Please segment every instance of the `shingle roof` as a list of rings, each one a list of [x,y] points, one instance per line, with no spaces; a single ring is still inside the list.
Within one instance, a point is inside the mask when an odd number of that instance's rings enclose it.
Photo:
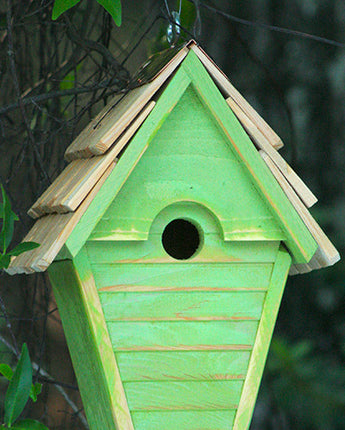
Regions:
[[[46,270],[55,258],[111,171],[118,156],[128,145],[134,135],[151,112],[162,88],[179,66],[190,50],[193,50],[223,95],[229,107],[235,114],[288,198],[318,244],[318,249],[309,264],[295,264],[291,269],[291,274],[301,273],[335,264],[340,258],[337,251],[307,210],[318,200],[277,151],[283,146],[281,139],[233,86],[225,75],[195,42],[191,41],[177,52],[152,78],[149,82],[118,95],[96,116],[66,150],[65,157],[69,163],[62,173],[34,204],[27,213],[38,220],[23,241],[33,240],[42,245],[13,259],[7,272],[11,274]],[[151,61],[149,67],[155,70]]]

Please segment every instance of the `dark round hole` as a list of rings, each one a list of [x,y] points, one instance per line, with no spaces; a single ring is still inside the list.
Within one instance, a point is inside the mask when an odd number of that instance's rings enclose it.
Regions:
[[[175,219],[168,224],[165,228],[162,235],[162,243],[165,250],[170,256],[176,259],[183,260],[191,258],[197,250],[200,244],[200,236],[196,227],[189,221],[182,219]]]

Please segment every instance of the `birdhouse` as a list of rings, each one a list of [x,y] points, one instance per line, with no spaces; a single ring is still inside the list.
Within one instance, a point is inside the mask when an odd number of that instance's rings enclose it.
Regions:
[[[287,276],[331,265],[339,259],[338,253],[307,210],[317,199],[280,155],[281,140],[194,41],[176,51],[172,50],[151,60],[139,73],[130,89],[115,97],[66,150],[67,167],[31,208],[28,214],[38,219],[25,239],[41,243],[40,247],[13,259],[8,270],[11,274],[48,270],[68,343],[89,425],[94,430],[243,430],[249,426]]]

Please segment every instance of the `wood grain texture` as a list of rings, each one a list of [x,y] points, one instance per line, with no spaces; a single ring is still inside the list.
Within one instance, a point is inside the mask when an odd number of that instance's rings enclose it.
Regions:
[[[145,381],[156,380],[160,381],[171,380],[221,380],[244,379],[248,367],[250,355],[250,351],[241,351],[163,351],[154,352],[150,351],[142,352],[120,352],[116,353],[116,357],[122,381],[124,382],[133,381]]]
[[[234,423],[233,430],[247,430],[250,424],[251,419],[264,368],[269,347],[275,324],[280,304],[291,262],[291,257],[284,247],[282,246],[280,251],[273,271],[269,289],[266,298],[263,311],[249,365],[247,376],[244,385]]]
[[[237,381],[184,381],[178,382],[174,381],[164,382],[125,382],[124,387],[128,400],[129,407],[131,411],[135,411],[172,410],[203,410],[236,409],[238,400],[243,386],[243,381]]]
[[[9,274],[40,272],[45,271],[53,261],[67,240],[69,236],[91,203],[114,168],[113,162],[108,168],[80,206],[77,212],[65,214],[55,214],[47,215],[37,220],[33,227],[24,239],[24,241],[34,241],[41,245],[32,251],[26,252],[12,259],[10,266],[7,270]]]
[[[235,288],[264,289],[268,288],[270,276],[272,272],[273,264],[235,263],[230,265],[226,264],[193,264],[187,263],[173,264],[112,264],[96,264],[91,263],[96,282],[97,288],[102,291],[116,291],[117,286],[121,287],[125,285],[129,287],[144,286],[159,287],[169,287],[185,289],[191,287],[196,287],[200,290],[208,288],[215,291],[219,288],[225,290]]]
[[[256,320],[260,319],[265,292],[231,292],[227,293],[221,292],[205,293],[188,291],[186,292],[178,292],[173,294],[164,292],[131,293],[127,292],[121,293],[100,293],[100,297],[104,314],[107,321],[171,321],[184,320],[188,321],[195,320],[203,321],[212,320]]]
[[[68,260],[56,262],[50,266],[49,273],[70,351],[88,421],[92,430],[114,429],[119,430],[134,430],[127,404],[126,398],[111,345],[93,277],[89,267],[86,254],[82,251],[73,262]],[[97,399],[97,407],[94,406]]]
[[[76,210],[108,168],[116,159],[118,155],[153,109],[155,102],[151,101],[144,108],[119,138],[115,142],[109,151],[104,156],[98,156],[86,159],[80,159],[72,161],[52,184],[35,203],[28,212],[31,217],[36,218],[49,213],[61,213],[72,212]]]
[[[173,348],[183,349],[187,350],[194,347],[207,349],[208,346],[215,347],[226,345],[253,345],[258,325],[258,321],[178,321],[168,322],[164,321],[154,322],[119,322],[107,321],[107,326],[114,350],[128,351],[137,348]]]
[[[267,164],[276,179],[286,194],[303,221],[313,236],[318,245],[318,249],[309,263],[305,265],[294,265],[294,266],[298,273],[304,273],[314,269],[317,269],[335,264],[340,258],[339,253],[310,213],[293,189],[289,184],[286,179],[264,151],[260,151],[260,154]]]
[[[199,46],[193,45],[190,47],[198,57],[222,91],[227,97],[231,97],[234,101],[256,125],[260,131],[264,134],[267,139],[274,148],[279,149],[284,146],[281,139],[265,121],[255,110],[239,92],[230,82],[228,78],[224,74]]]
[[[219,411],[213,410],[211,411],[179,411],[133,412],[132,415],[134,424],[136,430],[163,430],[230,430],[234,419],[235,411],[231,410],[221,410]]]
[[[230,97],[226,100],[229,105],[247,132],[254,142],[258,149],[264,150],[273,162],[274,162],[286,179],[294,189],[307,207],[311,207],[317,202],[317,198],[288,164],[278,152],[278,151],[273,148],[266,138],[256,126],[246,115]]]
[[[107,106],[84,130],[67,149],[65,153],[65,157],[67,161],[71,161],[77,158],[86,158],[95,155],[100,155],[105,153],[146,104],[174,71],[188,53],[188,48],[183,48],[177,54],[153,81],[147,84],[129,91],[126,95],[116,96]]]
[[[250,247],[246,241],[233,241],[225,242],[219,233],[207,233],[207,228],[200,218],[200,213],[190,213],[187,209],[182,212],[172,213],[171,218],[176,219],[183,215],[189,217],[199,224],[203,232],[203,242],[202,246],[207,248],[205,256],[201,255],[197,255],[193,261],[203,263],[207,255],[208,261],[215,263],[274,263],[279,247],[279,242],[271,241],[260,241],[250,242]],[[162,224],[156,233],[152,233],[155,228],[155,222],[151,227],[151,232],[148,240],[142,241],[115,241],[99,241],[91,239],[86,244],[87,251],[90,258],[94,265],[99,264],[130,263],[171,263],[176,262],[162,249],[161,242],[161,235],[165,227],[170,221],[170,217],[162,219]]]
[[[265,292],[236,292],[224,293],[217,292],[213,293],[188,292],[169,294],[165,292],[155,292],[136,294],[138,293],[101,293],[100,296],[103,310],[107,321],[173,321],[184,320],[189,321],[196,320],[200,321],[215,320],[259,320],[262,310],[262,304],[265,296]]]

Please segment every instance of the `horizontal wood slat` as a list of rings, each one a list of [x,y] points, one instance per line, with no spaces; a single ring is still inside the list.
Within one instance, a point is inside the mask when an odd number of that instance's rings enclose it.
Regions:
[[[182,411],[134,412],[132,414],[132,419],[136,430],[202,430],[227,430],[231,429],[235,414],[235,410],[213,410],[211,411]]]
[[[146,352],[120,352],[116,353],[116,358],[122,381],[177,380],[214,380],[243,379],[247,371],[250,355],[250,351],[181,351],[154,352],[148,351]]]
[[[187,350],[191,347],[206,347],[210,346],[218,347],[221,345],[253,345],[258,324],[258,321],[202,321],[144,322],[116,322],[108,321],[107,326],[114,350],[133,350],[133,348],[151,348],[162,347],[186,349]]]
[[[264,287],[225,287],[227,286],[219,287],[209,287],[201,286],[197,287],[169,286],[160,286],[140,285],[136,285],[116,284],[118,285],[109,286],[99,289],[100,292],[111,293],[116,293],[129,292],[133,293],[144,292],[163,292],[167,293],[180,292],[222,292],[226,293],[231,292],[255,292],[262,291],[264,292],[268,289]]]
[[[202,344],[200,345],[189,345],[167,346],[156,345],[152,346],[145,346],[119,347],[116,350],[116,352],[151,352],[182,351],[252,351],[252,345],[239,344],[235,344],[207,345]]]
[[[42,195],[30,209],[28,213],[31,217],[36,218],[49,213],[63,213],[75,211],[101,177],[106,169],[115,161],[118,155],[153,109],[155,102],[152,101],[142,110],[133,122],[118,139],[106,155],[72,161],[46,191]]]
[[[126,382],[123,384],[128,401],[128,406],[131,411],[156,410],[195,410],[206,409],[210,410],[215,409],[236,409],[243,384],[243,381],[184,381],[180,382]]]
[[[96,155],[101,155],[105,153],[120,135],[173,72],[187,54],[189,50],[185,47],[180,50],[176,55],[157,76],[153,81],[147,84],[129,91],[126,95],[116,96],[107,106],[82,132],[67,149],[65,153],[65,157],[67,161],[71,161],[77,158],[87,158]]]
[[[153,292],[140,294],[136,293],[105,293],[100,294],[101,301],[104,314],[107,321],[126,320],[130,321],[133,320],[163,320],[167,321],[176,320],[191,320],[195,319],[204,320],[244,320],[248,319],[258,320],[261,315],[263,303],[265,296],[264,292],[252,292],[242,293],[238,292],[224,293],[204,293],[196,292],[192,294],[189,292],[170,294]]]
[[[136,263],[162,263],[173,262],[160,245],[161,241],[161,233],[153,234],[151,232],[149,240],[139,241],[115,241],[99,241],[89,240],[87,243],[88,254],[93,264]],[[227,242],[221,239],[217,233],[213,234],[209,234],[204,232],[204,247],[207,245],[206,256],[200,257],[214,262],[257,263],[274,263],[278,250],[279,242],[272,241],[268,242],[261,241],[253,242],[248,247],[248,242],[240,241],[231,241]],[[198,255],[192,259],[195,262],[200,260]],[[176,261],[177,265],[182,262]]]
[[[190,287],[205,288],[209,287],[224,288],[255,288],[264,289],[268,287],[269,281],[273,266],[273,264],[238,263],[230,264],[213,264],[173,263],[171,264],[92,264],[92,267],[98,289],[104,291],[105,289],[110,290],[119,286],[136,286],[179,287]]]

